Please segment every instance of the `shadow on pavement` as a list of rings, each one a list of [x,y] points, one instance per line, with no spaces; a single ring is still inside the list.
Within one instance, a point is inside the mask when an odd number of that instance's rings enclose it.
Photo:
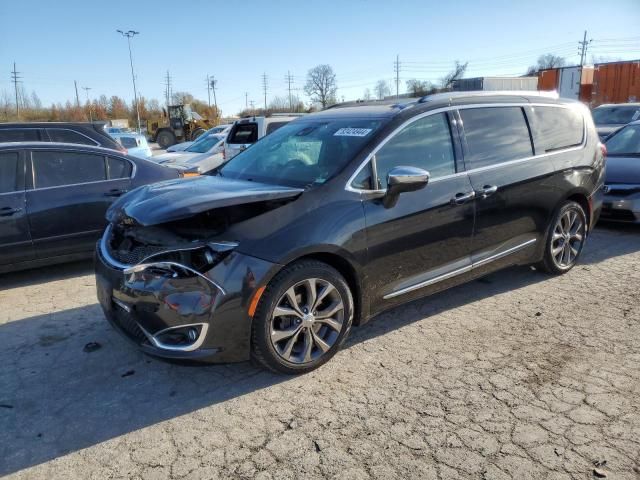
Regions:
[[[74,262],[24,270],[0,274],[0,291],[7,289],[16,288],[29,285],[35,285],[45,283],[52,281],[63,280],[74,277],[91,274],[93,273],[93,259],[88,259]]]
[[[55,458],[170,419],[287,381],[292,378],[270,373],[249,364],[217,365],[196,367],[172,364],[144,356],[112,330],[105,320],[97,304],[14,321],[1,325],[0,376],[0,476],[21,470]],[[344,349],[425,318],[432,318],[440,313],[502,293],[545,281],[548,277],[527,267],[516,267],[495,273],[466,285],[388,311],[364,326],[355,328]],[[584,253],[584,263],[597,263],[609,257],[640,250],[640,237],[622,231],[619,237],[597,229]],[[50,273],[35,273],[36,282],[86,273],[87,265],[79,264],[60,277]],[[88,342],[99,342],[102,347],[90,353],[82,350]],[[14,282],[14,287],[34,277],[25,277]]]

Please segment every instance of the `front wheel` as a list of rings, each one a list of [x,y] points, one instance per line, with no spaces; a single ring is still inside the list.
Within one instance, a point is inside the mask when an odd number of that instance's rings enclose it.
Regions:
[[[353,316],[353,298],[348,285],[340,273],[327,264],[313,260],[307,260],[294,263],[281,271],[267,286],[260,301],[253,320],[252,355],[262,365],[274,371],[289,374],[306,373],[319,367],[333,357],[346,337],[351,327]]]
[[[172,145],[176,144],[176,137],[171,131],[163,130],[157,134],[156,141],[160,147],[160,148],[165,149]]]
[[[586,239],[587,227],[586,215],[581,205],[573,201],[566,201],[559,209],[552,220],[547,235],[544,255],[542,261],[536,265],[537,268],[551,274],[564,274],[574,267],[582,251]]]

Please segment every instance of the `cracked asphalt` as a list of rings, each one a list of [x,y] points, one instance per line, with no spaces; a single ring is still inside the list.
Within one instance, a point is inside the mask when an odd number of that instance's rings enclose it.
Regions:
[[[342,351],[322,369],[301,377],[280,377],[247,364],[198,367],[172,364],[143,356],[108,326],[97,305],[91,263],[80,263],[0,276],[0,476],[41,479],[64,478],[206,479],[223,478],[290,479],[303,478],[378,479],[546,479],[640,479],[640,227],[599,227],[588,241],[580,264],[567,275],[552,278],[523,267],[509,269],[380,315],[365,327],[355,328]],[[87,352],[82,350],[88,342],[98,342],[102,348]]]

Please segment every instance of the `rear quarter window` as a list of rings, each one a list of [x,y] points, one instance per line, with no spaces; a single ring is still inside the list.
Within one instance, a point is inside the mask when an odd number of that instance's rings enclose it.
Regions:
[[[266,133],[267,135],[273,132],[283,126],[287,124],[289,122],[272,122],[268,124],[266,128]]]
[[[76,144],[91,145],[99,145],[99,143],[83,134],[69,129],[48,128],[47,132],[52,142],[72,143]]]
[[[481,108],[460,109],[460,114],[462,118],[465,138],[468,150],[465,155],[465,164],[467,169],[473,169],[497,164],[528,157],[533,155],[533,149],[528,125],[521,107],[489,107]]]
[[[582,144],[584,133],[584,119],[582,114],[578,111],[572,109],[560,107],[543,107],[537,106],[532,108],[532,120],[536,153],[539,154],[576,146]]]
[[[242,124],[237,124],[233,129],[229,137],[228,144],[242,144],[255,143],[258,139],[258,125],[255,123],[244,123]]]
[[[26,128],[22,129],[16,128],[17,129],[12,128],[8,129],[0,129],[0,142],[11,142],[34,141],[40,141],[40,134],[38,129],[34,128]]]

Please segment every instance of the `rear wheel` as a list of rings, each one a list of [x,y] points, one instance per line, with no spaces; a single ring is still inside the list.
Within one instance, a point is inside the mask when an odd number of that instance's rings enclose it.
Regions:
[[[584,246],[586,238],[586,215],[582,207],[574,201],[567,201],[562,205],[553,218],[548,231],[543,259],[536,267],[548,273],[557,274],[565,273],[575,266]]]
[[[165,149],[172,145],[176,144],[176,137],[172,132],[167,130],[163,130],[157,134],[156,140],[159,146],[163,149]]]
[[[199,129],[194,130],[191,135],[191,139],[192,141],[196,139],[200,136],[205,133],[205,130],[201,128],[197,128]]]
[[[328,264],[312,260],[296,262],[282,270],[269,284],[263,294],[254,317],[252,341],[252,355],[262,365],[277,372],[289,374],[305,373],[317,368],[329,360],[335,354],[346,337],[351,327],[353,314],[353,301],[351,292],[343,276]]]

